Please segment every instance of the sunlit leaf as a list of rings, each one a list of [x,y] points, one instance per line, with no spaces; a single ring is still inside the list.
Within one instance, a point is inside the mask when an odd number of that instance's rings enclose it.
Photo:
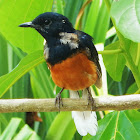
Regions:
[[[24,140],[22,139],[26,140],[30,140],[32,136],[32,135],[36,134],[26,123],[17,134],[18,135],[14,136],[13,140],[17,140],[21,139]],[[39,138],[40,137],[36,135],[36,137],[34,137],[34,140],[42,140]]]
[[[68,139],[66,140],[71,140],[76,130],[73,119],[72,120],[71,113],[69,112],[61,112],[61,113],[57,115],[57,116],[53,122],[48,132],[46,139],[49,140],[63,140]],[[58,131],[59,130],[61,131]]]
[[[69,19],[72,23],[74,25],[78,14],[80,9],[82,5],[84,0],[66,0],[65,8],[64,13],[65,16],[69,18]]]
[[[83,140],[133,140],[131,139],[139,140],[140,138],[140,112],[133,110],[128,110],[130,111],[126,111],[114,112],[110,113],[103,118],[103,119],[99,121],[99,127],[97,133],[97,135],[93,137],[88,135],[89,136],[84,137]]]
[[[41,49],[43,46],[43,37],[40,36],[35,30],[31,29],[27,29],[18,27],[19,24],[26,22],[31,21],[40,14],[49,11],[51,11],[53,0],[22,0],[18,1],[8,0],[9,1],[4,1],[0,2],[0,20],[1,18],[0,27],[0,31],[4,36],[7,40],[8,40],[14,45],[20,48],[25,52],[30,53],[37,50]]]
[[[9,123],[5,130],[2,134],[1,136],[0,134],[0,139],[3,140],[7,140],[12,139],[12,138],[15,134],[20,126],[21,125],[23,125],[23,123],[22,119],[17,118],[13,118]]]
[[[137,84],[135,83],[131,85],[128,89],[126,93],[128,94],[132,94],[136,92],[138,89]]]
[[[91,5],[88,13],[87,18],[85,25],[85,27],[84,31],[90,35],[92,36],[93,35],[93,31],[94,31],[97,20],[98,13],[100,8],[99,6],[100,0],[95,0],[97,1],[93,1]]]
[[[55,4],[56,2],[56,7],[55,12],[59,13],[63,15],[64,15],[64,5],[63,0],[54,0]]]
[[[7,43],[5,39],[3,38],[1,34],[0,35],[0,76],[1,76],[7,73],[8,71],[8,60],[7,47]]]
[[[1,77],[0,78],[0,96],[2,96],[14,83],[26,73],[33,68],[44,61],[45,61],[42,54],[44,53],[41,51],[37,51],[33,53],[32,53],[29,55],[28,55],[21,60],[21,61],[13,71]]]
[[[2,134],[1,136],[0,134],[0,139],[3,140],[12,140],[10,139],[15,140],[20,140],[18,139],[27,140],[32,140],[30,139],[35,140],[41,140],[37,134],[26,124],[24,123],[22,119],[18,118],[12,118],[8,125]],[[35,139],[32,139],[33,138]]]
[[[99,11],[98,16],[96,23],[95,28],[93,35],[94,41],[96,43],[104,43],[106,35],[106,33],[109,27],[109,19],[110,21],[109,12],[107,10],[106,6],[104,2],[105,1],[102,1],[101,6]]]
[[[118,81],[120,81],[122,76],[122,74],[126,61],[121,53],[117,53],[119,54],[104,54],[103,57],[104,62],[106,69],[109,74],[113,79],[113,80]],[[116,42],[112,44],[105,47],[105,50],[114,50],[119,49],[119,42]]]
[[[129,39],[135,42],[140,42],[140,1],[138,0],[121,0],[117,1],[113,1],[113,3],[111,7],[111,15],[115,21],[117,29],[124,35],[124,37]]]

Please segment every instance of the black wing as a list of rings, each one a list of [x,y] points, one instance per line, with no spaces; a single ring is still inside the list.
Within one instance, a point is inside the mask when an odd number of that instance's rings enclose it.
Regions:
[[[98,79],[96,83],[95,84],[99,89],[102,85],[102,81],[101,79],[102,75],[101,68],[99,62],[98,54],[96,49],[92,41],[93,39],[91,36],[81,31],[76,30],[76,34],[78,35],[79,41],[79,46],[81,46],[81,48],[84,48],[90,51],[87,51],[88,54],[87,55],[89,59],[95,63],[97,67]]]

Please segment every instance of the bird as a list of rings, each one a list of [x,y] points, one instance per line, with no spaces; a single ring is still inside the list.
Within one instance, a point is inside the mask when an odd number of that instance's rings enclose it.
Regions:
[[[32,21],[20,24],[19,27],[30,27],[34,29],[42,35],[46,42],[44,46],[44,57],[51,73],[51,77],[55,84],[61,88],[61,91],[57,94],[55,102],[58,105],[59,109],[61,105],[63,105],[61,94],[64,89],[69,91],[71,98],[79,98],[79,90],[83,91],[82,94],[82,98],[88,99],[88,104],[91,104],[91,110],[93,109],[95,103],[93,98],[91,92],[90,86],[94,85],[98,88],[102,88],[102,74],[100,65],[97,51],[93,43],[93,38],[86,33],[79,30],[74,29],[72,24],[67,17],[58,13],[52,12],[46,12],[39,15],[34,19]],[[93,111],[72,111],[72,117],[74,120],[78,133],[82,136],[89,134],[94,136],[96,135],[98,126],[96,112]]]

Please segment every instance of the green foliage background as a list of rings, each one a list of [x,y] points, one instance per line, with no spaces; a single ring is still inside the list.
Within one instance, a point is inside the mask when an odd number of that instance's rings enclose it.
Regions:
[[[105,46],[105,50],[98,53],[103,55],[103,59],[107,72],[107,79],[104,79],[107,84],[107,93],[105,93],[104,89],[98,90],[93,86],[97,96],[104,95],[109,95],[116,96],[114,95],[135,94],[140,93],[140,15],[140,0],[122,0],[110,2],[109,0],[61,0],[22,0],[18,1],[10,0],[0,0],[0,77],[0,97],[9,99],[18,98],[54,98],[56,93],[61,89],[55,86],[52,80],[48,69],[43,57],[43,38],[34,30],[30,29],[18,28],[19,24],[33,20],[35,17],[44,12],[51,11],[57,12],[62,14],[69,18],[75,28],[83,31],[91,35],[94,39],[94,44],[98,46],[99,43]],[[60,112],[62,113],[53,112],[37,113],[42,118],[43,122],[35,122],[31,129],[26,122],[27,117],[26,113],[10,113],[0,114],[0,139],[5,140],[13,139],[16,140],[22,139],[27,140],[43,139],[52,140],[61,140],[65,139],[70,140],[81,140],[79,139],[88,140],[133,140],[131,139],[140,140],[140,114],[138,110],[128,110],[130,111],[109,112],[111,111],[97,112],[98,118],[99,128],[96,136],[93,137],[89,135],[82,137],[76,132],[76,129],[70,112]],[[68,97],[68,91],[64,91],[63,97]]]

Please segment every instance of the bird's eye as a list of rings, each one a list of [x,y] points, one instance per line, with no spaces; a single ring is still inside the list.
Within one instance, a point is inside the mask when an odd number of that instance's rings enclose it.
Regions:
[[[66,23],[66,21],[64,20],[62,20],[62,23]]]
[[[51,23],[51,20],[47,20],[49,19],[45,20],[45,24],[48,25],[52,24]]]

